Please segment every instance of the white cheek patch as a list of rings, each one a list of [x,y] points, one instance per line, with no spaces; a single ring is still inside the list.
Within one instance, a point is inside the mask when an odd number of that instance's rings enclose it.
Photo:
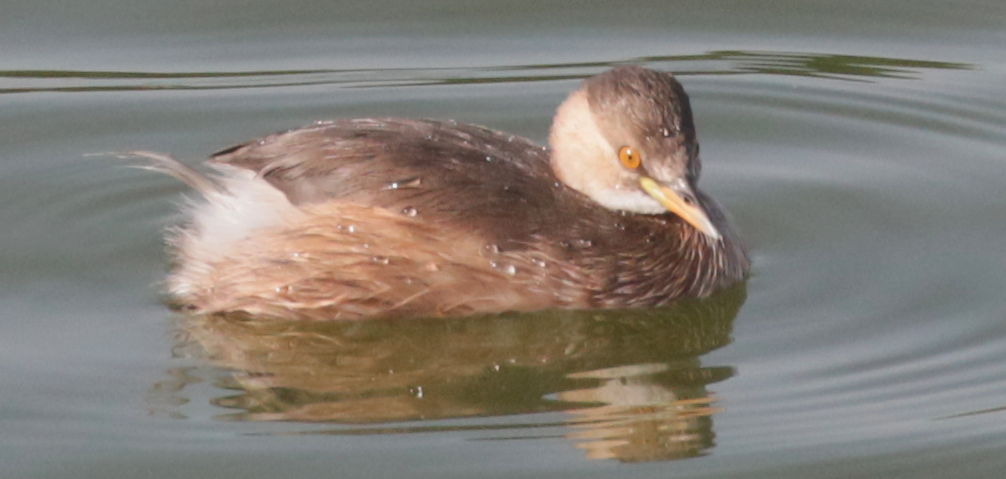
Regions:
[[[611,145],[594,119],[586,97],[581,90],[570,96],[560,107],[557,113],[550,138],[554,155],[552,166],[557,176],[570,187],[584,194],[597,203],[609,209],[644,214],[659,214],[668,211],[662,205],[639,187],[636,174],[628,171],[619,163],[617,149],[622,145]]]
[[[657,214],[666,213],[667,209],[647,193],[641,190],[634,190],[628,191],[615,189],[613,190],[601,190],[595,193],[592,197],[595,201],[609,209],[625,211],[642,214]]]

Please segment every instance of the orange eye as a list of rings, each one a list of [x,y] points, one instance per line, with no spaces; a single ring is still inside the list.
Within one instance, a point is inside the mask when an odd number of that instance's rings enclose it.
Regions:
[[[619,151],[619,158],[624,167],[631,169],[637,169],[641,164],[641,154],[634,148],[627,146],[622,146]]]

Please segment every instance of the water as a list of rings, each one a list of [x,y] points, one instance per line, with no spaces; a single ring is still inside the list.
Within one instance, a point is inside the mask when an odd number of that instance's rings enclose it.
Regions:
[[[953,2],[636,2],[625,6],[559,2],[282,2],[4,2],[0,12],[0,294],[1,462],[8,477],[612,477],[1002,477],[1006,439],[1006,327],[1004,323],[1006,185],[1006,7],[993,0]],[[160,238],[186,188],[170,178],[124,167],[122,160],[83,155],[140,148],[172,153],[192,164],[216,150],[275,131],[340,117],[395,116],[447,118],[484,124],[544,142],[553,109],[579,79],[625,61],[676,72],[692,97],[705,164],[701,185],[732,213],[754,253],[753,277],[744,287],[663,310],[631,313],[565,313],[444,321],[248,325],[178,317],[161,304],[157,285],[167,265]]]

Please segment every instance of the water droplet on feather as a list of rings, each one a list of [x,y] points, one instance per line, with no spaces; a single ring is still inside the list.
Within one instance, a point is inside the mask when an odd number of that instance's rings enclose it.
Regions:
[[[421,177],[417,176],[391,182],[386,184],[382,189],[387,190],[407,189],[411,189],[418,188],[421,184]]]

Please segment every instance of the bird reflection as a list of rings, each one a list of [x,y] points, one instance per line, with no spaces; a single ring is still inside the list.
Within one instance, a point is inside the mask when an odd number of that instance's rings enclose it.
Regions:
[[[592,388],[560,392],[557,396],[566,401],[603,405],[570,411],[579,419],[575,432],[566,436],[579,442],[576,446],[587,451],[587,457],[593,459],[617,459],[628,462],[680,459],[700,455],[713,444],[711,416],[719,410],[712,405],[716,400],[704,389],[708,381],[726,379],[733,372],[728,368],[700,368],[696,361],[688,361],[693,364],[673,364],[659,363],[631,365],[572,374],[571,377],[599,379],[599,385]],[[684,371],[699,372],[706,377],[698,382],[668,377],[665,374]]]
[[[628,462],[671,460],[702,455],[714,446],[712,415],[719,410],[707,386],[734,374],[730,366],[703,367],[699,356],[729,343],[732,322],[746,296],[743,284],[704,299],[684,301],[654,310],[606,311],[558,311],[470,318],[397,321],[328,322],[266,321],[231,315],[180,317],[177,352],[209,361],[202,374],[186,369],[156,387],[180,397],[167,403],[184,404],[185,389],[196,380],[178,381],[179,377],[217,376],[216,386],[229,391],[211,402],[228,410],[220,419],[244,421],[284,421],[343,424],[324,433],[357,434],[399,433],[462,429],[497,429],[505,436],[522,425],[488,426],[432,426],[417,421],[562,412],[567,416],[560,424],[565,436],[591,459],[615,459]]]

